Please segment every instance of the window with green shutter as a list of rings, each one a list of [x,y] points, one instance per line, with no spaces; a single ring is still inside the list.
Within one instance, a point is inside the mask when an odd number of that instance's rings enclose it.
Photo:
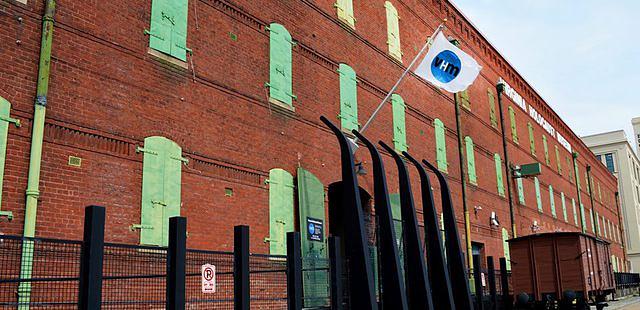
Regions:
[[[465,90],[458,93],[457,94],[458,98],[460,101],[461,107],[469,111],[471,111],[471,107],[470,96],[468,90]]]
[[[561,175],[563,174],[561,161],[560,156],[559,149],[557,145],[555,145],[554,148],[555,148],[555,152],[557,165],[557,169],[559,174]]]
[[[593,212],[590,211],[592,210],[587,210],[587,212],[589,212],[591,223],[591,229],[594,234],[595,232],[595,227],[594,216]]]
[[[394,132],[393,135],[394,139],[393,140],[395,148],[398,152],[407,151],[408,147],[406,139],[405,111],[405,105],[404,101],[400,95],[393,94],[391,98],[392,103],[393,121]]]
[[[340,113],[339,117],[341,122],[342,129],[350,133],[353,130],[359,129],[357,103],[357,80],[355,71],[349,66],[345,64],[340,64],[338,70],[340,77]]]
[[[523,183],[523,179],[521,177],[517,177],[519,178],[516,178],[517,187],[518,197],[519,202],[521,205],[525,205],[525,196]]]
[[[269,242],[270,254],[275,255],[286,255],[286,233],[294,230],[294,185],[293,176],[288,172],[282,169],[276,168],[270,170],[268,183],[269,185],[269,237],[264,240]]]
[[[402,62],[402,55],[400,41],[399,16],[397,10],[390,1],[386,1],[385,3],[387,23],[387,29],[388,37],[387,42],[389,50],[389,54],[393,57]]]
[[[487,91],[488,98],[490,110],[490,120],[491,126],[497,129],[498,127],[498,123],[496,110],[495,97],[493,93],[491,88],[488,88]]]
[[[565,222],[568,222],[567,210],[566,205],[566,198],[563,191],[562,193],[561,191],[561,200],[563,213],[563,217]]]
[[[598,190],[598,194],[599,200],[602,204],[602,194],[601,189],[599,181],[597,185]]]
[[[600,216],[598,212],[597,213],[596,211],[595,216],[597,221],[596,230],[598,235],[602,234],[601,233],[600,218]],[[603,219],[604,221],[604,218]],[[603,223],[604,225],[604,222]],[[606,229],[605,230],[606,232]]]
[[[531,155],[536,156],[536,150],[535,145],[534,132],[532,124],[529,122],[528,121],[527,128],[528,126],[528,130],[530,145],[530,151]]]
[[[141,229],[140,236],[140,243],[147,245],[167,246],[168,242],[169,218],[180,215],[181,199],[181,168],[184,161],[181,147],[174,142],[164,137],[153,136],[145,138],[144,147],[137,150],[144,153],[143,164],[141,219],[141,224],[133,227]]]
[[[555,218],[557,218],[556,210],[555,205],[554,191],[552,185],[549,185],[549,190],[550,204],[552,216]]]
[[[477,185],[477,179],[474,149],[474,144],[472,138],[466,135],[465,139],[467,162],[467,173],[469,181],[472,184]]]
[[[148,47],[186,62],[186,54],[189,50],[186,45],[188,16],[188,0],[152,0],[151,16],[150,31],[147,32],[150,38]]]
[[[6,100],[0,96],[0,211],[2,206],[2,195],[4,172],[8,138],[8,132],[10,123],[12,123],[19,127],[19,121],[10,117],[11,104]],[[0,214],[9,215],[9,212],[0,212]]]
[[[269,27],[270,35],[270,81],[266,84],[269,88],[269,93],[270,99],[276,100],[292,107],[293,101],[297,97],[293,94],[292,85],[292,49],[293,41],[291,35],[284,26],[273,22]]]
[[[393,193],[389,195],[389,198],[391,206],[393,222],[396,240],[396,243],[398,247],[398,253],[400,260],[400,268],[403,275],[404,275],[404,253],[403,230],[403,225],[401,213],[401,208],[400,193]]]
[[[577,210],[576,206],[575,199],[571,198],[573,212],[574,218],[574,222],[577,227],[578,225],[578,217]]]
[[[355,28],[355,24],[356,20],[354,17],[353,3],[352,0],[337,0],[335,6],[337,10],[337,14],[339,19],[343,21],[349,25],[353,28]]]
[[[571,167],[572,167],[571,161],[569,157],[567,156],[566,155],[567,168],[569,180],[570,183],[573,183],[573,176]]]
[[[544,153],[546,165],[550,166],[550,159],[546,135],[542,135]]]
[[[507,270],[511,270],[510,255],[510,249],[507,240],[509,240],[509,234],[506,228],[502,228],[502,235],[503,249],[504,257],[506,261],[506,266]]]
[[[581,202],[580,204],[580,211],[582,224],[582,228],[586,231],[588,226],[586,222],[586,217],[584,205]]]
[[[497,188],[498,193],[501,197],[505,197],[505,192],[503,176],[502,167],[502,162],[501,158],[499,154],[495,153],[494,156],[494,160],[496,172]]]
[[[514,108],[510,106],[509,105],[508,110],[509,114],[511,131],[512,139],[515,144],[519,144],[519,140],[517,130],[516,118]]]
[[[543,208],[541,196],[540,186],[539,179],[536,177],[534,177],[535,190],[537,203],[538,210],[539,212],[543,212]]]
[[[590,186],[588,174],[586,170],[585,171],[585,182],[586,190],[589,194],[590,190]]]
[[[440,171],[447,173],[448,169],[447,157],[446,146],[446,131],[445,127],[443,123],[440,119],[436,118],[434,121],[435,136],[436,144],[436,153],[437,165]]]

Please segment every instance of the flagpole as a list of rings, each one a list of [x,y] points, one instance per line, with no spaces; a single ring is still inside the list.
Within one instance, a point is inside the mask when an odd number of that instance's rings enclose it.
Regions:
[[[444,19],[442,23],[438,26],[432,35],[428,39],[426,43],[412,61],[402,74],[399,79],[378,106],[359,132],[362,133],[366,130],[375,118],[384,105],[390,98],[399,86],[402,81],[410,71],[420,57],[425,51],[432,43],[435,36],[441,32],[447,20],[448,19]],[[357,143],[358,139],[357,137],[352,140],[354,146],[354,153],[357,148]]]

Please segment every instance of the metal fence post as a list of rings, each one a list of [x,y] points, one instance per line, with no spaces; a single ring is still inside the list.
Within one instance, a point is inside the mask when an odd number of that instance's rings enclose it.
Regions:
[[[503,257],[499,259],[500,267],[501,284],[502,298],[503,307],[508,310],[512,309],[512,302],[511,297],[509,293],[509,282],[508,284],[509,277],[507,267],[507,263],[506,258]]]
[[[300,232],[288,232],[287,235],[287,304],[289,310],[301,310],[303,306],[302,293],[302,266],[301,247]]]
[[[330,283],[331,309],[334,310],[343,310],[343,293],[342,270],[342,259],[340,249],[340,238],[336,236],[331,236],[328,240],[329,253],[330,259]]]
[[[488,272],[488,281],[490,293],[491,303],[491,309],[493,310],[497,310],[497,299],[496,278],[494,260],[493,256],[488,256],[487,258]]]
[[[473,271],[475,286],[476,307],[474,308],[477,310],[484,310],[483,301],[483,291],[481,275],[482,272],[481,267],[480,255],[473,255]]]
[[[249,227],[243,225],[234,227],[234,306],[234,310],[250,310],[250,286],[249,263]]]
[[[167,253],[166,305],[166,309],[177,310],[185,310],[185,304],[186,269],[186,231],[187,221],[185,217],[171,217],[169,220],[169,245]]]
[[[81,249],[81,256],[79,282],[79,293],[78,308],[82,310],[97,309],[101,309],[102,293],[103,264],[104,242],[105,212],[105,208],[98,206],[88,206],[85,210],[84,232],[83,241]]]

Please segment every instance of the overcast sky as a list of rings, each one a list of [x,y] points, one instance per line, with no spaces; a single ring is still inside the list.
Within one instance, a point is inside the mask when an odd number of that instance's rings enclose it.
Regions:
[[[597,1],[593,0],[451,0],[526,79],[578,135],[583,136],[601,132],[625,129],[628,139],[633,137],[631,118],[640,116],[640,34],[640,0]]]

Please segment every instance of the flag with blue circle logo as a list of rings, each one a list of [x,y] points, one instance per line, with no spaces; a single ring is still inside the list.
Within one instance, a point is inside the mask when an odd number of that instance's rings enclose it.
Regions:
[[[435,85],[450,92],[454,93],[466,90],[468,86],[472,84],[477,77],[482,67],[470,56],[448,41],[442,32],[438,32],[426,56],[418,66],[415,73]]]

